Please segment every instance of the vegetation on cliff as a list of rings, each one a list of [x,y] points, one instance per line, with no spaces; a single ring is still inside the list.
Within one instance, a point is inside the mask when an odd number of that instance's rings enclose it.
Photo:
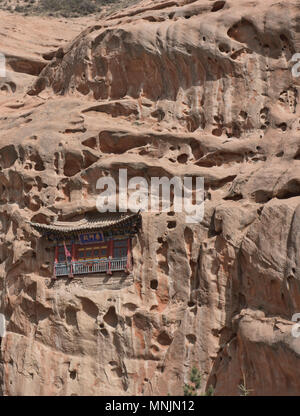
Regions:
[[[110,13],[129,6],[140,1],[138,0],[0,0],[0,9],[8,10],[8,11],[21,13],[26,15],[33,14],[45,14],[51,16],[76,17],[83,16],[104,11],[105,10]]]
[[[198,369],[194,366],[191,371],[190,377],[190,381],[189,383],[185,383],[183,389],[184,396],[195,396],[202,395],[199,392],[201,388],[202,376]],[[209,387],[204,395],[207,396],[213,396],[214,394],[214,390],[212,386],[209,386]]]

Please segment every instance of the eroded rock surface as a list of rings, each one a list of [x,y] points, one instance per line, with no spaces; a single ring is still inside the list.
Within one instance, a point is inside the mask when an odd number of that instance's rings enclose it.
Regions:
[[[292,57],[300,48],[300,10],[298,1],[255,0],[197,1],[186,0],[168,1],[145,1],[101,20],[87,28],[69,43],[56,41],[29,71],[17,71],[27,65],[19,58],[8,62],[11,71],[2,83],[0,99],[0,189],[1,214],[0,277],[1,311],[7,317],[7,333],[1,344],[0,384],[3,395],[111,395],[153,395],[180,394],[194,364],[203,372],[203,391],[212,384],[216,395],[239,394],[238,385],[244,381],[251,394],[300,394],[300,341],[291,335],[292,315],[300,311],[300,160],[300,119],[299,96],[300,79],[292,76]],[[129,176],[200,176],[205,178],[205,216],[201,224],[186,224],[184,214],[144,213],[142,230],[133,243],[134,270],[131,277],[126,280],[115,277],[107,284],[99,277],[51,282],[52,253],[25,221],[48,222],[57,218],[66,220],[95,207],[97,179],[108,174],[117,177],[119,168],[127,168]],[[41,52],[23,53],[27,58]],[[53,19],[51,25],[62,24]]]

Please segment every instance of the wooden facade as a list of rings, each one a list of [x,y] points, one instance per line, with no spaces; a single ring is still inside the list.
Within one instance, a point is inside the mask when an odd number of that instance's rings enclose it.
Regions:
[[[123,271],[130,272],[132,265],[132,256],[131,252],[132,238],[138,231],[141,225],[141,218],[140,214],[128,214],[118,213],[102,214],[99,213],[95,214],[87,214],[84,219],[76,222],[56,222],[52,224],[46,224],[30,223],[32,227],[39,231],[44,237],[53,242],[53,278],[64,276],[73,277],[77,275],[81,275],[93,273],[104,273],[111,274],[115,271]]]

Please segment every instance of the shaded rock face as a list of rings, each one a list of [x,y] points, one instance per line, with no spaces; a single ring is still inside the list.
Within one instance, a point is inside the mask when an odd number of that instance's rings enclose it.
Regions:
[[[0,209],[0,275],[1,311],[7,320],[7,332],[1,343],[0,386],[3,395],[133,395],[151,395],[182,394],[182,387],[189,377],[191,366],[196,365],[203,374],[202,391],[212,384],[217,395],[239,394],[238,385],[244,382],[252,394],[298,395],[300,342],[291,336],[291,316],[300,310],[299,226],[300,222],[300,141],[299,78],[293,78],[291,58],[300,48],[299,6],[296,1],[166,1],[147,1],[101,20],[77,36],[74,41],[46,54],[50,64],[36,66],[30,73],[19,63],[11,64],[5,86],[14,78],[15,88],[1,88]],[[70,282],[66,278],[51,283],[53,248],[28,226],[25,220],[48,223],[55,219],[69,220],[95,207],[97,179],[109,174],[116,178],[120,168],[128,169],[128,176],[182,176],[205,177],[205,219],[199,224],[186,224],[184,215],[176,213],[143,214],[142,230],[133,241],[133,273],[127,277],[115,275],[107,281],[104,276],[84,276]]]

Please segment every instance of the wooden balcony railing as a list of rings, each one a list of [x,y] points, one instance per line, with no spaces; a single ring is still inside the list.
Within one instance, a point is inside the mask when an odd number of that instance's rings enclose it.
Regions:
[[[76,261],[69,264],[63,263],[57,263],[54,265],[56,278],[59,276],[72,275],[70,274],[77,275],[95,273],[118,271],[126,270],[127,262],[127,257],[120,258],[108,259],[88,260]]]

